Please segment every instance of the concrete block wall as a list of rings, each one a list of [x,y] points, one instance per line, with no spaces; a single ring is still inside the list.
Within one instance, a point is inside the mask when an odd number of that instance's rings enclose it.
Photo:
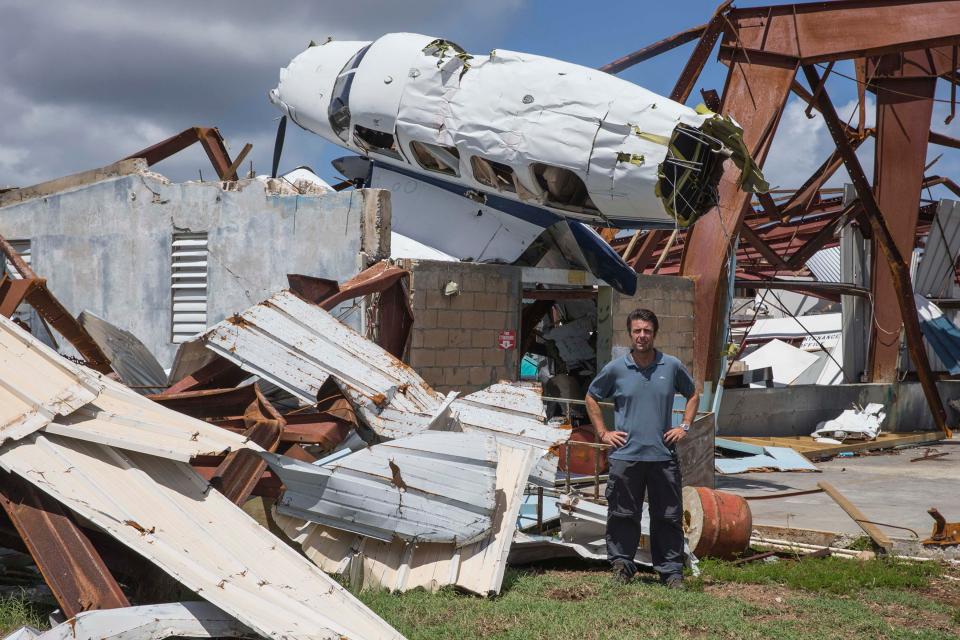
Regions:
[[[408,361],[429,384],[441,392],[455,390],[465,394],[482,389],[502,379],[516,379],[519,365],[518,347],[508,350],[499,349],[496,336],[503,330],[512,330],[519,340],[521,295],[521,272],[519,268],[500,265],[422,260],[403,260],[398,263],[411,271],[411,304],[415,315]],[[452,296],[443,295],[445,285],[452,281],[459,285],[460,294]]]
[[[613,356],[631,347],[625,319],[635,308],[649,308],[657,315],[660,326],[656,341],[657,348],[680,359],[688,369],[692,371],[693,356],[694,306],[694,284],[691,279],[677,276],[638,275],[638,286],[636,294],[630,297],[614,292],[611,307]]]

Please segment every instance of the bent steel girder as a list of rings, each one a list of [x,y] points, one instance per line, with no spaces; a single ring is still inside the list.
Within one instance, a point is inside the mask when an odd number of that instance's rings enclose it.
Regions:
[[[877,202],[900,254],[906,258],[914,248],[918,215],[918,205],[924,180],[924,171],[937,75],[925,75],[921,65],[928,58],[922,50],[902,55],[893,54],[882,57],[876,66],[877,71],[870,83],[876,88],[877,129],[873,189]],[[895,382],[898,378],[903,317],[895,301],[898,294],[890,270],[882,268],[884,257],[878,252],[873,252],[872,281],[874,318],[870,339],[868,368],[872,382]],[[911,295],[910,303],[912,315],[916,316]]]
[[[689,232],[684,248],[680,272],[695,279],[696,308],[694,336],[694,374],[699,384],[719,376],[718,343],[725,338],[719,334],[723,324],[722,295],[726,288],[725,266],[729,249],[734,245],[746,210],[750,208],[750,195],[738,187],[740,171],[728,161],[719,189],[719,205],[703,216]],[[743,127],[745,143],[755,161],[762,166],[797,70],[795,64],[762,65],[733,62],[729,67],[721,112],[732,117]]]

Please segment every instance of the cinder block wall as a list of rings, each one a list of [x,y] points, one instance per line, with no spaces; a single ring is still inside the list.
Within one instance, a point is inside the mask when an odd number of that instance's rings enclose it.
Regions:
[[[415,317],[408,362],[431,386],[442,392],[456,390],[464,394],[479,390],[502,379],[516,379],[519,359],[518,349],[502,350],[497,347],[497,336],[503,330],[513,330],[519,339],[521,294],[521,269],[509,266],[423,260],[401,260],[399,265],[411,270],[411,301]],[[460,295],[443,296],[444,286],[451,281],[459,283]]]
[[[649,308],[657,315],[660,326],[656,342],[657,348],[678,358],[692,371],[694,318],[694,284],[692,280],[684,277],[673,276],[639,275],[637,294],[631,298],[614,292],[612,302],[613,356],[623,351],[617,347],[630,349],[630,341],[626,326],[626,318],[635,308]]]

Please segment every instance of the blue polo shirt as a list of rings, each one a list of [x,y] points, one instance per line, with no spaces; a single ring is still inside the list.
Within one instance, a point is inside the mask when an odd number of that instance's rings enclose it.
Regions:
[[[665,461],[671,459],[672,453],[663,440],[664,433],[670,428],[674,399],[676,392],[689,399],[697,389],[690,374],[678,359],[657,350],[653,362],[643,369],[636,364],[631,353],[613,360],[606,365],[591,383],[588,393],[597,400],[613,398],[615,409],[615,430],[627,432],[628,437],[624,446],[613,450],[608,458],[629,461]]]

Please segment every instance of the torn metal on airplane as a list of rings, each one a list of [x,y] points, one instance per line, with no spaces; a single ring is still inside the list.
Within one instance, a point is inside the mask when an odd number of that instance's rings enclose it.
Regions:
[[[161,640],[174,637],[197,638],[258,638],[256,634],[232,617],[209,603],[201,601],[149,605],[82,612],[45,632],[30,628],[22,628],[7,636],[2,640]]]
[[[336,583],[204,482],[187,464],[139,453],[121,452],[106,446],[52,435],[34,434],[0,448],[0,468],[22,477],[151,562],[183,584],[258,633],[274,639],[399,638],[403,637]]]
[[[18,439],[46,426],[58,416],[67,415],[97,398],[106,384],[100,375],[71,363],[5,317],[0,317],[0,416],[0,443],[10,439]]]
[[[469,55],[452,42],[418,34],[387,34],[373,42],[332,42],[308,48],[281,71],[279,85],[270,98],[294,122],[334,143],[367,156],[392,170],[474,189],[480,202],[493,195],[513,204],[521,218],[523,205],[559,216],[630,227],[643,224],[688,225],[717,201],[716,189],[725,159],[732,156],[744,170],[744,188],[767,188],[744,148],[739,128],[729,119],[706,111],[702,113],[603,72],[543,57],[498,49],[487,55]]]
[[[539,453],[527,446],[514,446],[499,440],[497,447],[496,489],[497,501],[492,530],[483,540],[461,547],[448,543],[410,543],[400,540],[385,542],[360,536],[276,513],[276,521],[288,536],[302,546],[305,554],[326,572],[347,575],[354,588],[384,588],[397,591],[404,591],[420,587],[433,591],[449,584],[484,596],[499,593],[527,481]]]
[[[468,433],[427,432],[371,446],[323,466],[304,463],[281,456],[266,454],[267,462],[287,487],[277,504],[277,512],[386,542],[397,538],[410,542],[453,543],[457,548],[475,542],[489,533],[496,504],[495,489],[497,458],[497,446],[494,437]]]
[[[886,416],[883,405],[879,403],[869,403],[865,408],[846,409],[836,418],[819,423],[811,435],[819,442],[840,444],[846,440],[875,440],[881,431],[881,426]]]

